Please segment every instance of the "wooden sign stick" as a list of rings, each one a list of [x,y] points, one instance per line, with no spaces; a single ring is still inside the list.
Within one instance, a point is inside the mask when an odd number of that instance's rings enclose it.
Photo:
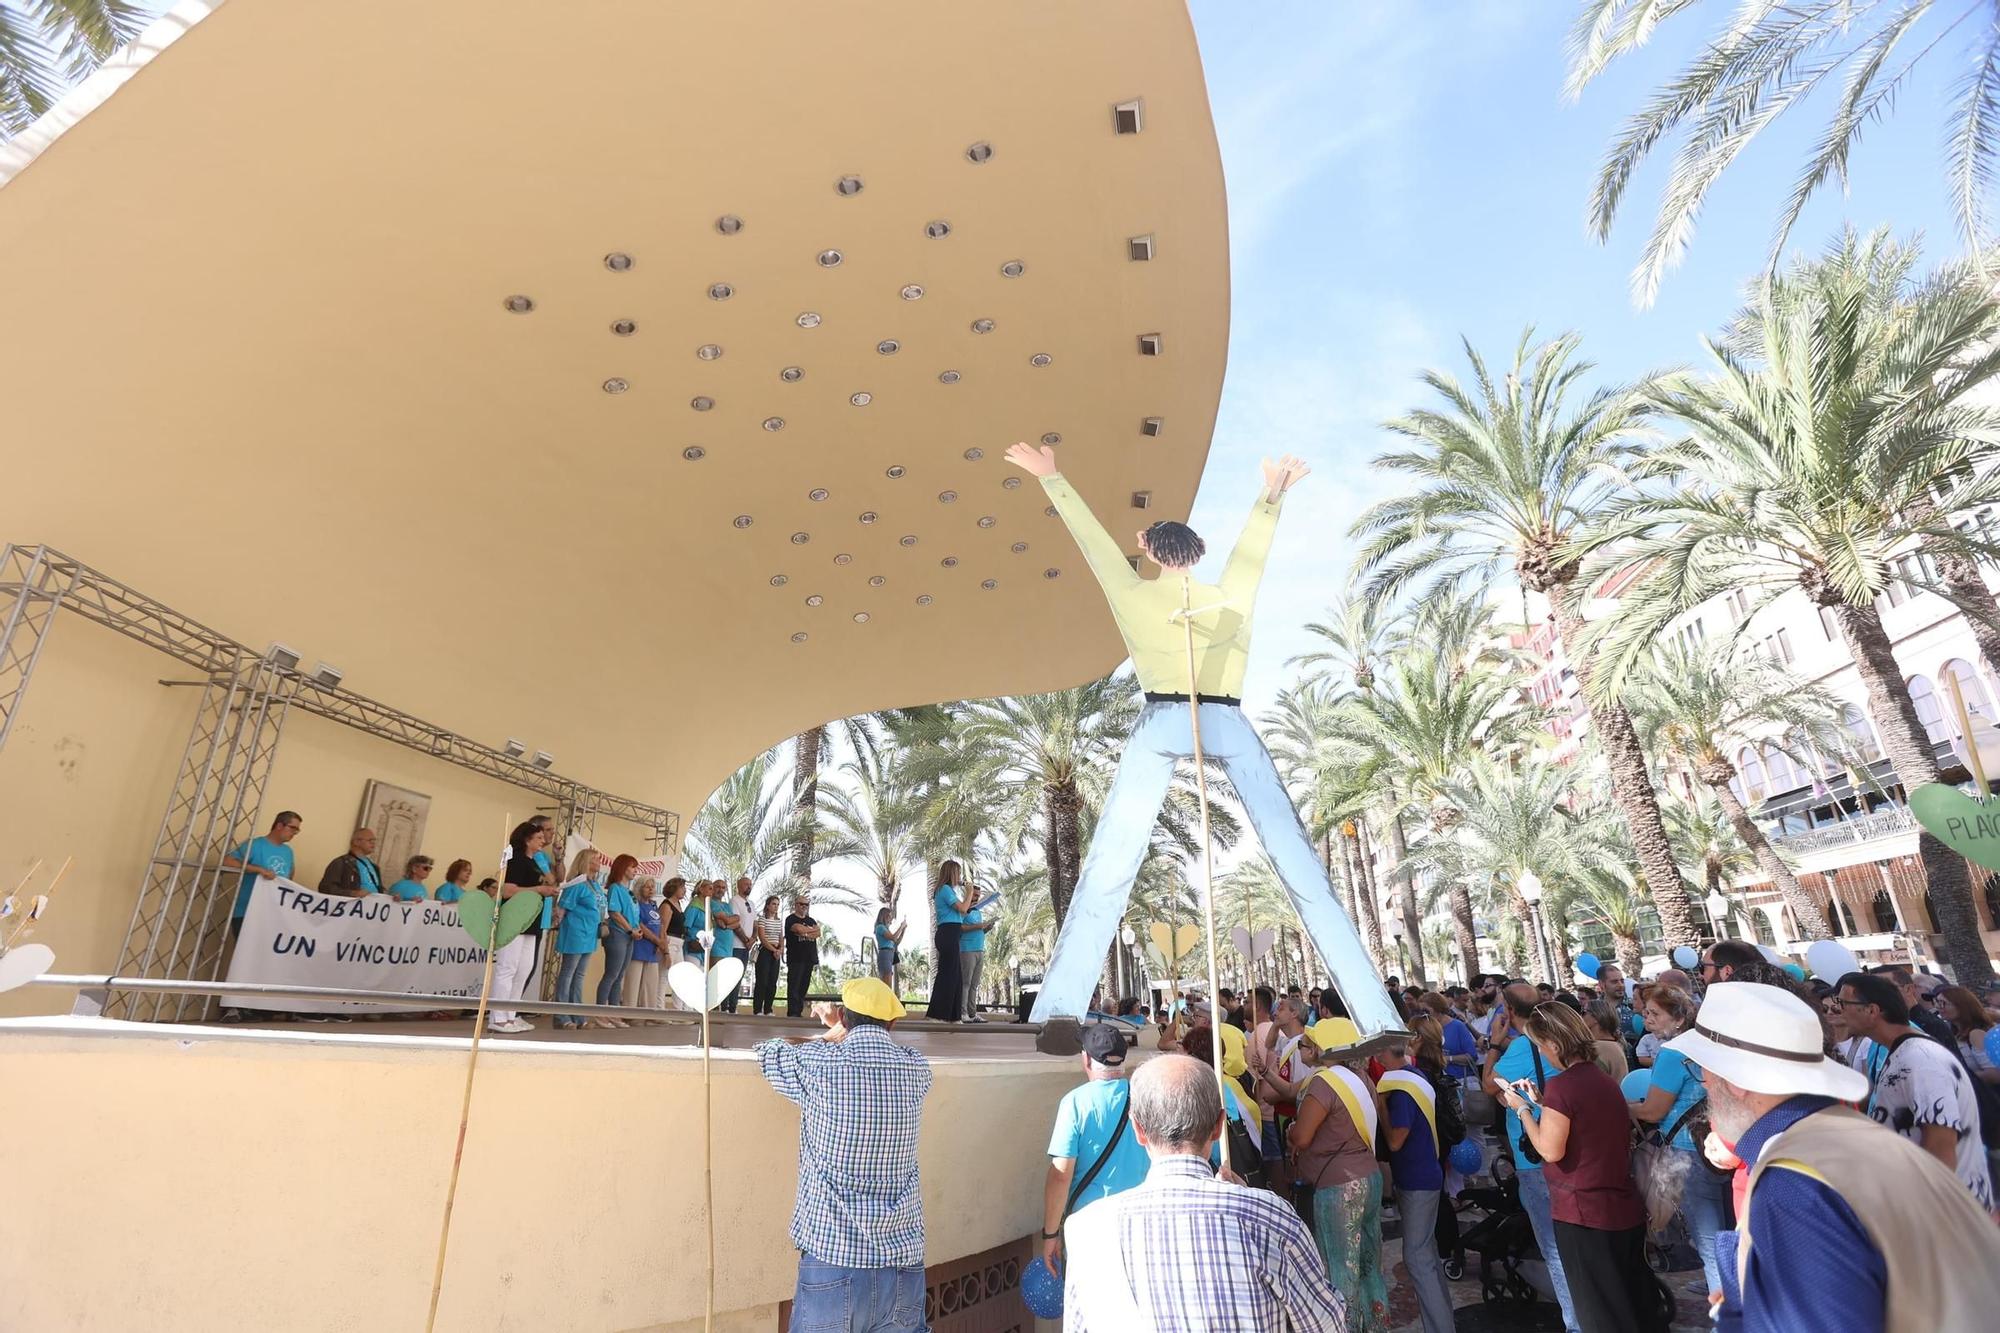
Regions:
[[[1198,682],[1192,623],[1191,580],[1183,574],[1183,622],[1188,670],[1188,690],[1194,770],[1197,788],[1203,858],[1202,899],[1206,939],[1207,976],[1211,1009],[1211,1028],[1217,1048],[1213,1062],[1220,1102],[1227,1118],[1228,1098],[1218,1029],[1221,1023],[1213,875],[1213,852],[1210,824],[1210,809],[1200,728]],[[1225,1132],[1220,1138],[1220,1156],[1222,1171],[1230,1170],[1229,1136]]]
[[[17,900],[16,909],[21,918],[6,941],[5,949],[10,949],[16,944],[26,939],[31,932],[35,921],[29,910],[24,910]],[[74,862],[71,856],[66,858],[48,888],[41,896],[45,901],[52,896]],[[27,881],[24,877],[23,888]]]

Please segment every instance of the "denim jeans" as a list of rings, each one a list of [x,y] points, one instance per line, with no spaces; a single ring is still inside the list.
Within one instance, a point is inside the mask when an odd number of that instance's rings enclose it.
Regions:
[[[594,953],[563,953],[561,957],[557,979],[556,1002],[578,1004],[582,1003],[582,986],[585,970]],[[557,1015],[553,1025],[558,1028],[581,1026],[583,1021],[579,1016]]]
[[[1403,1255],[1418,1302],[1423,1333],[1453,1333],[1455,1326],[1451,1293],[1445,1277],[1436,1239],[1436,1221],[1441,1202],[1442,1190],[1407,1190],[1398,1186],[1393,1192],[1401,1219]]]
[[[596,990],[596,1003],[600,1005],[617,1005],[620,1001],[623,975],[629,963],[632,949],[632,939],[629,933],[619,930],[614,923],[604,941],[605,967]]]
[[[789,1333],[929,1333],[925,1315],[925,1269],[920,1265],[901,1268],[848,1268],[825,1263],[801,1253]]]
[[[1732,1177],[1711,1172],[1696,1153],[1686,1153],[1691,1159],[1682,1198],[1681,1210],[1688,1227],[1694,1247],[1701,1258],[1708,1291],[1721,1290],[1721,1281],[1715,1250],[1715,1238],[1718,1233],[1733,1228]]]
[[[1517,1171],[1520,1200],[1529,1217],[1533,1231],[1544,1258],[1548,1272],[1561,1312],[1566,1333],[1580,1333],[1557,1245],[1549,1192],[1541,1169]]]
[[[1179,760],[1193,756],[1190,708],[1186,702],[1147,702],[1125,750],[1090,842],[1070,907],[1031,1016],[1038,1024],[1058,1015],[1082,1018],[1124,914],[1132,885],[1149,850],[1151,833]],[[1318,855],[1260,738],[1238,706],[1203,702],[1200,717],[1204,754],[1222,764],[1260,841],[1363,1037],[1402,1027],[1402,1022],[1373,966],[1354,925],[1337,901]]]

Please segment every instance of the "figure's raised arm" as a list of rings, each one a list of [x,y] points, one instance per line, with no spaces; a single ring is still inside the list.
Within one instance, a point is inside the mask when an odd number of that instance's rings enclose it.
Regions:
[[[1040,479],[1046,493],[1102,586],[1115,587],[1139,581],[1139,575],[1128,562],[1125,554],[1107,532],[1091,510],[1057,469],[1055,452],[1047,446],[1035,447],[1022,442],[1014,445],[1006,453],[1007,460]]]
[[[1283,496],[1290,487],[1310,473],[1302,458],[1288,455],[1276,461],[1266,459],[1260,464],[1264,486],[1229,557],[1220,580],[1220,586],[1239,610],[1247,613],[1255,594],[1272,541]]]

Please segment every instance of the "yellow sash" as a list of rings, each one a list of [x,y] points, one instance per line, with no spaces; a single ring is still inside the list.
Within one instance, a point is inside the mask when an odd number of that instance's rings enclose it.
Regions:
[[[1337,1094],[1365,1143],[1373,1150],[1378,1128],[1377,1108],[1373,1092],[1364,1078],[1342,1067],[1332,1066],[1318,1070],[1315,1077],[1325,1081]]]
[[[1441,1135],[1437,1125],[1434,1091],[1422,1076],[1408,1070],[1386,1071],[1378,1085],[1385,1098],[1392,1091],[1401,1091],[1411,1096],[1423,1113],[1431,1129],[1435,1149],[1442,1161]]]

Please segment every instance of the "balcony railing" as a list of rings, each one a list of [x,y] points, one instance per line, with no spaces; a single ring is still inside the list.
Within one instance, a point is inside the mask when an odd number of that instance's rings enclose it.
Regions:
[[[1830,847],[1847,845],[1895,835],[1916,828],[1916,821],[1908,808],[1892,807],[1863,815],[1845,818],[1834,824],[1787,834],[1773,836],[1774,842],[1797,854]]]

